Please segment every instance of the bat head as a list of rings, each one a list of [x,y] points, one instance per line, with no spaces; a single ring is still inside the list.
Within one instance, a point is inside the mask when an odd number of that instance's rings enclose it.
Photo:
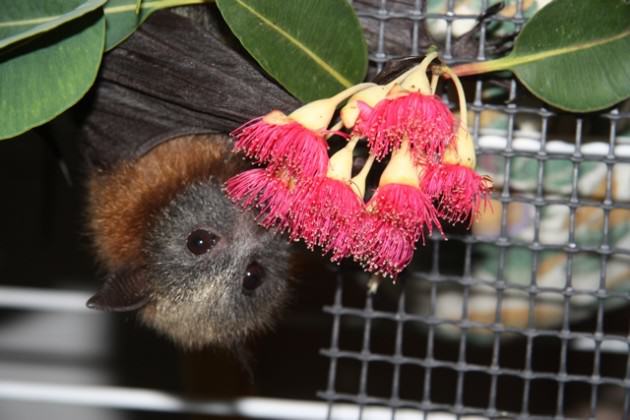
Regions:
[[[145,323],[187,346],[197,346],[207,342],[228,344],[268,327],[275,315],[285,302],[288,294],[287,269],[288,250],[285,242],[257,226],[251,215],[237,209],[222,193],[218,183],[211,181],[193,184],[174,199],[158,216],[148,235],[145,249],[146,271],[151,283],[151,299],[141,312],[141,317]]]
[[[105,174],[95,176],[90,188],[92,195],[90,209],[93,235],[99,256],[110,274],[101,288],[88,302],[88,307],[110,311],[138,310],[139,317],[145,324],[169,337],[184,347],[195,348],[209,344],[230,346],[270,326],[286,302],[289,294],[289,246],[283,238],[258,226],[250,212],[242,211],[227,199],[220,186],[234,169],[232,162],[242,160],[231,156],[221,137],[196,136],[171,140],[140,159]]]

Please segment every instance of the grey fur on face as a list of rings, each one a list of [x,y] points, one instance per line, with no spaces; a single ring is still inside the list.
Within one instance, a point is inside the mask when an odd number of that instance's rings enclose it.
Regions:
[[[286,302],[289,288],[287,277],[288,244],[281,239],[257,226],[252,216],[238,209],[226,198],[215,180],[211,179],[206,182],[192,184],[181,193],[158,215],[146,238],[145,252],[147,275],[151,285],[150,303],[141,310],[141,318],[147,324],[187,347],[198,347],[207,344],[230,345],[257,331],[266,329]],[[208,250],[196,256],[187,245],[192,232],[208,232],[213,240]]]

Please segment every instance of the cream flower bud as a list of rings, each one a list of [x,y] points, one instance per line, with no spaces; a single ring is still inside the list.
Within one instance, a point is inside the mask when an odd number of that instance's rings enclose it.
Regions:
[[[289,117],[303,126],[313,131],[318,131],[326,129],[330,123],[337,107],[340,103],[355,93],[373,86],[373,83],[362,83],[351,87],[331,97],[314,101],[304,105],[291,113]]]
[[[344,107],[340,110],[340,116],[344,126],[347,128],[353,127],[359,116],[359,112],[358,101],[365,102],[368,106],[373,107],[380,101],[385,98],[390,89],[390,85],[377,85],[361,91],[352,96]]]
[[[353,162],[353,151],[359,139],[354,137],[346,146],[338,151],[330,158],[328,168],[327,177],[343,181],[349,181],[351,177]]]
[[[390,160],[383,172],[379,181],[379,187],[388,184],[402,184],[415,187],[419,187],[419,176],[423,169],[414,164],[412,156],[409,150],[409,141],[405,139],[402,143],[400,148],[397,149],[392,152]]]
[[[474,143],[472,138],[466,129],[460,127],[456,137],[454,147],[447,148],[443,157],[443,163],[450,164],[461,165],[469,168],[474,169],[476,165],[476,157]]]
[[[410,91],[419,92],[424,95],[430,95],[432,94],[430,82],[426,74],[429,64],[439,55],[435,52],[434,52],[427,55],[417,67],[414,71],[409,74],[401,83],[402,88]]]

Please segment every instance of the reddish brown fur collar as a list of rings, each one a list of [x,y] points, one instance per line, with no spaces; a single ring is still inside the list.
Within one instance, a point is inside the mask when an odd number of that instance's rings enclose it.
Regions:
[[[112,271],[141,264],[143,259],[141,249],[145,232],[156,212],[168,203],[180,191],[190,183],[215,176],[222,182],[237,171],[242,164],[242,160],[232,155],[227,137],[219,135],[198,135],[175,138],[158,146],[145,155],[134,161],[122,163],[109,172],[93,173],[89,183],[88,220],[98,258],[108,271]]]

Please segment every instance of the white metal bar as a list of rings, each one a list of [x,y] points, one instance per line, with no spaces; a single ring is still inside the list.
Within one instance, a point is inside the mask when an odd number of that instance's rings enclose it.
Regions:
[[[85,304],[90,295],[89,293],[78,291],[63,291],[39,288],[28,288],[5,286],[0,286],[0,308],[66,312],[99,313],[86,308]]]
[[[487,128],[482,130],[479,139],[479,147],[483,150],[504,150],[507,143],[507,134],[505,130],[497,129],[489,129]],[[522,132],[516,131],[512,143],[512,147],[515,152],[530,152],[532,153],[541,151],[540,133]],[[547,140],[543,149],[548,153],[552,153],[560,155],[565,155],[569,158],[575,153],[576,149],[575,145],[564,141],[554,140]],[[582,144],[579,151],[586,155],[606,157],[609,152],[609,143],[600,141]],[[618,143],[614,148],[614,156],[620,158],[626,158],[630,157],[630,137],[617,137]]]
[[[31,382],[0,380],[0,399],[29,402],[53,403],[121,409],[200,414],[220,416],[239,416],[256,419],[294,420],[320,420],[326,418],[328,405],[324,402],[250,397],[231,400],[214,400],[198,401],[183,398],[175,394],[147,389],[104,386],[87,386],[47,384]],[[452,420],[454,416],[443,413],[433,413],[425,417],[416,410],[402,409],[396,411],[395,420]],[[335,404],[332,414],[332,420],[348,420],[358,418],[358,405],[345,404]],[[384,407],[365,407],[362,416],[364,420],[391,419],[391,409]]]
[[[599,350],[603,353],[628,354],[630,348],[630,344],[616,340],[601,340]],[[587,352],[592,352],[596,350],[595,340],[590,338],[580,338],[574,339],[571,343],[572,350]]]

